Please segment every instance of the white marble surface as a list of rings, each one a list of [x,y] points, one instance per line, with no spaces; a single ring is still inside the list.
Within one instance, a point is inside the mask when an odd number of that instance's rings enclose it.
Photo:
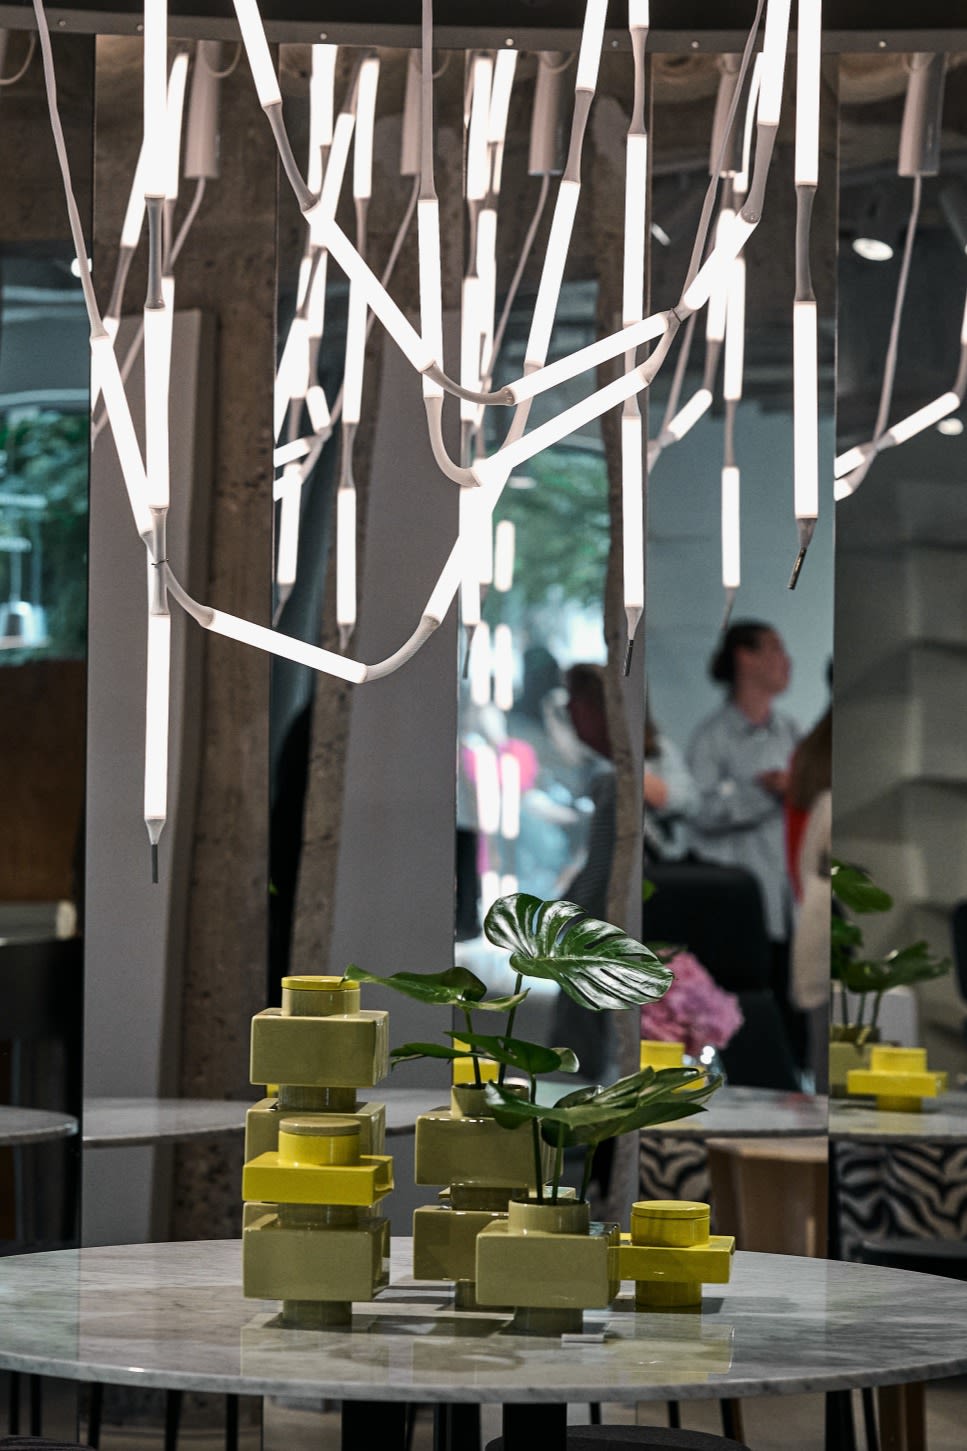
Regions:
[[[65,1113],[0,1105],[0,1146],[17,1146],[69,1137],[76,1134],[78,1125],[75,1118]]]
[[[967,1371],[967,1283],[853,1264],[739,1252],[729,1286],[707,1287],[704,1314],[636,1314],[628,1307],[585,1314],[585,1329],[607,1331],[604,1342],[572,1343],[511,1335],[504,1314],[455,1313],[443,1287],[405,1283],[410,1243],[395,1241],[393,1289],[376,1304],[357,1306],[352,1331],[313,1332],[279,1329],[276,1306],[241,1298],[241,1244],[231,1241],[107,1247],[0,1259],[0,1367],[73,1379],[225,1392],[353,1399],[471,1402],[681,1399],[802,1392],[933,1379]]]
[[[878,1110],[870,1099],[830,1099],[828,1136],[835,1141],[904,1142],[967,1141],[967,1091],[953,1091],[924,1101],[922,1111],[909,1113]]]
[[[97,1097],[84,1100],[83,1143],[85,1148],[126,1147],[215,1137],[243,1131],[248,1103],[240,1101]],[[438,1106],[448,1098],[447,1091],[387,1088],[381,1085],[370,1091],[360,1091],[359,1097],[386,1103],[388,1137],[413,1130],[417,1115]]]
[[[726,1085],[717,1091],[709,1101],[705,1112],[661,1126],[641,1130],[643,1136],[659,1134],[677,1137],[719,1138],[824,1136],[827,1128],[827,1100],[825,1096]]]

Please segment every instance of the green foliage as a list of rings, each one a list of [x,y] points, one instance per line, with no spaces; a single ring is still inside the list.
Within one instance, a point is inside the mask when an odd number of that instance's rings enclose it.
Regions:
[[[510,950],[510,966],[520,975],[552,980],[578,1004],[593,1010],[629,1008],[662,997],[673,981],[673,975],[651,950],[610,924],[587,916],[579,906],[565,901],[544,902],[528,894],[519,893],[498,900],[488,912],[483,929],[491,942]]]
[[[46,611],[50,643],[39,651],[3,651],[3,664],[14,665],[31,658],[83,658],[86,652],[89,421],[86,413],[61,414],[51,411],[40,411],[13,421],[0,416],[0,487],[7,494],[42,495],[46,502],[45,512],[2,510],[0,531],[8,536],[24,532],[25,520],[38,518],[43,555],[41,590]],[[25,594],[31,568],[29,555],[24,557]]]
[[[516,527],[514,595],[530,607],[564,603],[600,609],[602,605],[610,535],[606,468],[603,455],[570,448],[556,448],[532,459],[526,469],[538,484],[531,490],[508,488],[503,495],[499,517],[511,520]]]
[[[442,973],[428,973],[398,972],[386,978],[364,971],[354,964],[349,964],[344,975],[348,980],[371,983],[392,989],[414,999],[433,1004],[505,1013],[515,1007],[528,996],[528,990],[486,1000],[487,985],[468,969],[456,965]]]
[[[857,924],[834,912],[831,921],[831,978],[843,985],[842,1007],[844,1027],[876,1028],[883,994],[893,988],[911,985],[944,976],[952,969],[950,959],[935,957],[926,941],[919,941],[891,952],[881,959],[863,956],[864,934]],[[832,894],[844,908],[861,915],[886,912],[893,906],[893,898],[874,883],[868,873],[854,866],[834,860],[831,870]],[[860,1001],[856,1025],[849,1025],[846,992],[859,995]],[[869,1023],[864,1023],[868,998],[873,1000]]]

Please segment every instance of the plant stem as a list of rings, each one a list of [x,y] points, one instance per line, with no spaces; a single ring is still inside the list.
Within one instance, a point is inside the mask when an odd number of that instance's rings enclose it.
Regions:
[[[874,1006],[870,1025],[871,1029],[877,1028],[880,1010],[883,998],[883,993],[881,992],[876,994],[874,1001]]]
[[[592,1171],[593,1159],[596,1145],[590,1144],[586,1147],[583,1173],[580,1191],[580,1200],[582,1203],[586,1199]]]
[[[541,1143],[540,1124],[538,1118],[531,1119],[537,1201],[543,1203],[543,1177]],[[534,1077],[530,1075],[530,1103],[536,1103],[536,1095],[537,1083]]]
[[[559,1124],[553,1173],[552,1190],[552,1202],[558,1202],[560,1181],[563,1169],[564,1149],[563,1143],[564,1131],[564,1124]]]
[[[472,1049],[472,1045],[467,1044],[473,1054],[474,1082],[476,1087],[482,1087],[482,1080],[480,1072],[478,1057]],[[473,1031],[471,1009],[464,1007],[463,1010],[468,1034],[472,1035]]]
[[[849,1019],[847,995],[847,989],[845,980],[841,980],[841,1010],[844,1029],[849,1027]]]
[[[505,1037],[508,1038],[512,1037],[515,1018],[516,1016],[517,1004],[510,1011],[505,1032]],[[518,973],[516,977],[514,992],[515,995],[521,991],[522,985],[522,974]],[[498,1083],[503,1084],[506,1071],[506,1064],[501,1064],[498,1076]]]

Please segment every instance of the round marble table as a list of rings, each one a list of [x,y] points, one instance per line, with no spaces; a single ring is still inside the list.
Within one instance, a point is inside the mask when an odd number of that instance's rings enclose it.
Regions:
[[[726,1086],[712,1096],[705,1111],[688,1118],[641,1130],[642,1137],[658,1134],[680,1138],[707,1138],[804,1137],[825,1136],[827,1129],[827,1098],[823,1096],[769,1089]]]
[[[737,1253],[730,1285],[705,1288],[704,1314],[635,1314],[627,1297],[614,1310],[586,1313],[584,1338],[566,1341],[510,1335],[505,1312],[455,1312],[445,1288],[408,1281],[409,1241],[394,1241],[393,1287],[375,1303],[357,1305],[352,1331],[316,1332],[280,1328],[275,1305],[242,1299],[240,1244],[236,1241],[136,1245],[43,1253],[0,1260],[0,1368],[80,1380],[238,1394],[319,1397],[350,1401],[525,1404],[760,1396],[925,1380],[967,1372],[967,1285],[929,1276],[819,1260]]]
[[[967,1142],[967,1091],[952,1091],[924,1101],[920,1112],[894,1112],[877,1109],[870,1100],[856,1098],[832,1099],[829,1104],[828,1135],[833,1141],[902,1142],[922,1143],[946,1140]]]
[[[71,1137],[77,1133],[78,1124],[74,1117],[66,1113],[0,1105],[0,1146],[19,1146]]]
[[[249,1103],[241,1101],[137,1098],[109,1098],[95,1097],[84,1100],[83,1143],[85,1148],[126,1147],[211,1138],[243,1132]],[[372,1090],[371,1097],[387,1105],[387,1136],[412,1132],[418,1114],[438,1106],[448,1095],[437,1090],[378,1088]]]

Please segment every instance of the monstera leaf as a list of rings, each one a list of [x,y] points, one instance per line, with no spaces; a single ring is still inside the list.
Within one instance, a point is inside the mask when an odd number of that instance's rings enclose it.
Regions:
[[[487,1011],[508,1012],[527,997],[527,989],[520,993],[484,1000],[487,990],[486,984],[466,968],[456,966],[440,973],[399,972],[385,978],[365,971],[350,963],[344,974],[347,980],[370,983],[392,989],[420,1001],[440,1005]]]
[[[951,960],[934,957],[926,941],[919,941],[905,948],[896,950],[880,960],[853,960],[846,964],[840,978],[849,992],[882,994],[895,987],[908,986],[943,976],[951,970]]]
[[[880,913],[890,910],[893,905],[893,898],[873,882],[868,873],[855,866],[834,861],[831,866],[831,888],[834,895],[850,910],[858,914]]]
[[[520,892],[497,900],[486,916],[484,930],[490,942],[510,950],[510,965],[519,975],[552,980],[580,1006],[595,1010],[628,1008],[661,998],[673,982],[673,975],[649,949],[610,924],[590,917],[576,904],[565,901],[547,902]]]
[[[576,1073],[580,1067],[577,1057],[569,1048],[551,1048],[524,1040],[501,1036],[492,1036],[469,1032],[447,1034],[467,1046],[474,1056],[483,1056],[509,1068],[517,1069],[531,1077],[554,1072]]]
[[[721,1079],[707,1077],[703,1070],[696,1068],[676,1068],[656,1070],[647,1068],[604,1088],[598,1086],[583,1088],[565,1096],[551,1107],[530,1103],[514,1096],[499,1084],[488,1084],[486,1093],[494,1118],[504,1127],[516,1127],[526,1119],[539,1120],[544,1140],[556,1147],[594,1146],[606,1140],[643,1127],[671,1122],[703,1111],[705,1102],[720,1085]]]

